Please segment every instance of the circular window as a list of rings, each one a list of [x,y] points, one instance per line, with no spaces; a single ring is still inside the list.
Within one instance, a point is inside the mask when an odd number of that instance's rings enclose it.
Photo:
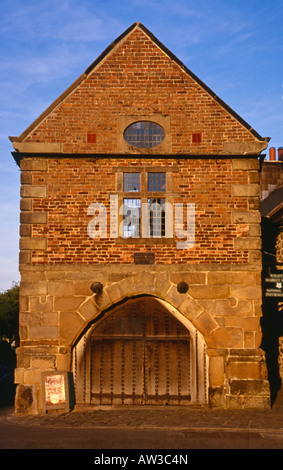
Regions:
[[[126,129],[124,133],[124,137],[127,143],[135,147],[142,148],[150,148],[154,147],[158,145],[163,141],[165,137],[165,133],[163,128],[159,125],[155,123],[147,121],[140,121],[132,124]]]

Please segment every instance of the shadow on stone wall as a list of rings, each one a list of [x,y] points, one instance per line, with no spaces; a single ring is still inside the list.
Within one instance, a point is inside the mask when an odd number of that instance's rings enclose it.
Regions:
[[[279,232],[279,228],[278,224],[272,223],[269,219],[263,218],[262,223],[262,258],[263,262],[262,279],[263,291],[261,324],[262,330],[262,341],[261,348],[265,351],[266,357],[266,361],[268,372],[268,379],[270,384],[271,400],[271,405],[273,405],[282,382],[280,375],[279,364],[279,339],[283,334],[283,311],[279,311],[278,306],[279,298],[265,297],[265,278],[269,278],[270,271],[275,269],[276,265],[276,240]]]
[[[280,389],[282,380],[281,380],[279,368],[279,337],[283,335],[283,312],[278,312],[278,306],[276,301],[268,301],[264,300],[262,307],[263,315],[261,320],[262,332],[263,335],[261,348],[265,351],[267,368],[268,370],[268,379],[270,384],[271,400],[271,404],[272,406]]]
[[[0,341],[0,408],[14,405],[16,387],[14,383],[14,373],[16,365],[16,356],[14,351],[11,347],[9,343],[5,341]]]

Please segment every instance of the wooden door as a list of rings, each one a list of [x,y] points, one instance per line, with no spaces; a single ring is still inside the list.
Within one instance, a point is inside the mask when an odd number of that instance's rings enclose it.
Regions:
[[[151,341],[146,341],[145,346],[145,402],[148,404],[157,404],[161,405],[190,404],[191,399],[190,368],[190,345],[188,340],[171,339],[170,341],[163,340]]]
[[[191,345],[189,332],[183,325],[170,314],[154,299],[146,298],[126,304],[107,317],[93,332],[91,336],[90,361],[90,389],[91,403],[96,404],[189,404],[191,400],[191,364],[190,353]]]

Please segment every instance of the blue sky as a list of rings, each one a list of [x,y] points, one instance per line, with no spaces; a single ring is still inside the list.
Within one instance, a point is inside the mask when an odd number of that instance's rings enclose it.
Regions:
[[[18,271],[20,173],[11,155],[12,145],[7,136],[18,136],[83,72],[111,42],[136,21],[141,22],[193,72],[255,129],[263,136],[272,138],[270,146],[278,147],[283,146],[282,126],[283,122],[283,41],[282,36],[283,4],[281,0],[170,0],[0,0],[0,193],[1,222],[0,227],[0,292],[8,288],[20,279]]]

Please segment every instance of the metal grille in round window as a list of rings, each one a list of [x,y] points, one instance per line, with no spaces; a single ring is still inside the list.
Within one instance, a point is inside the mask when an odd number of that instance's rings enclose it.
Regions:
[[[140,121],[132,124],[126,129],[124,133],[124,137],[127,143],[135,147],[142,148],[150,148],[154,147],[158,145],[163,141],[165,137],[165,133],[162,127],[155,123],[147,121]]]

